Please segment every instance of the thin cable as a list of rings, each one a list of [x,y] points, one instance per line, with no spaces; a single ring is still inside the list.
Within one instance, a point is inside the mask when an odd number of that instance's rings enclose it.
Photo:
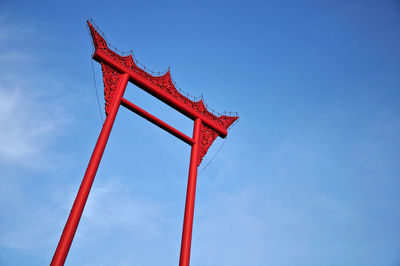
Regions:
[[[99,100],[98,91],[96,83],[95,74],[94,69],[93,62],[94,61],[90,60],[91,62],[93,77],[93,79],[95,87],[96,96],[98,104],[99,111],[101,119],[101,123],[103,124],[104,122],[102,114],[101,105]]]
[[[221,145],[215,154],[207,164],[199,171],[198,176],[209,166],[216,157],[222,148],[228,138],[228,136],[226,136],[226,137]],[[239,118],[227,129],[228,133],[236,124],[239,120]]]
[[[211,164],[218,154],[222,148],[225,143],[227,139],[227,137],[226,137],[221,145],[215,154],[207,164],[199,171],[198,176]]]

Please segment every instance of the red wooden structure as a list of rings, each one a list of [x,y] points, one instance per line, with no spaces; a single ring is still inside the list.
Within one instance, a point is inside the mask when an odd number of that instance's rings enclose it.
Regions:
[[[51,265],[63,265],[65,261],[75,234],[96,173],[120,105],[132,111],[177,137],[191,146],[191,153],[182,237],[180,257],[180,266],[189,266],[195,197],[197,173],[198,167],[214,140],[219,136],[223,138],[227,137],[227,129],[238,119],[238,115],[230,116],[224,115],[218,116],[207,110],[202,100],[198,101],[193,101],[179,92],[171,79],[169,71],[160,76],[153,76],[138,66],[133,59],[132,55],[122,56],[110,49],[105,40],[98,32],[92,24],[88,21],[90,31],[95,49],[93,59],[101,64],[103,74],[106,118],[96,144],[83,179],[52,260]],[[193,120],[194,120],[193,138],[191,138],[137,106],[123,97],[128,82],[132,83]]]

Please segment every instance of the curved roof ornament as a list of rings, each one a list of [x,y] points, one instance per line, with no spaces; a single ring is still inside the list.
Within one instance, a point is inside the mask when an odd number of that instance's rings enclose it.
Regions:
[[[200,151],[201,155],[199,164],[211,145],[218,135],[224,138],[227,136],[227,129],[239,118],[237,113],[228,115],[222,114],[216,114],[208,110],[202,99],[198,101],[191,100],[177,89],[171,77],[169,68],[163,75],[156,76],[139,67],[131,54],[124,56],[113,50],[104,38],[95,27],[93,22],[87,21],[92,38],[95,50],[92,58],[101,63],[102,67],[104,85],[105,105],[105,111],[108,116],[114,94],[123,73],[129,74],[129,81],[136,85],[190,118],[194,120],[201,117],[202,122],[201,147]]]

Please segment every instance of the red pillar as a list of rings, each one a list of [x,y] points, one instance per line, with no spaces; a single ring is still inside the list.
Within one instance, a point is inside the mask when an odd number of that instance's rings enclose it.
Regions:
[[[194,214],[195,194],[196,190],[197,170],[200,157],[200,131],[202,124],[201,118],[197,118],[194,123],[193,138],[195,143],[192,145],[191,152],[187,190],[185,209],[182,238],[180,258],[180,266],[189,266],[190,260],[191,241],[192,235],[193,220]]]
[[[53,258],[51,262],[51,266],[55,266],[64,265],[64,264],[75,234],[93,182],[104,151],[114,122],[124,93],[129,79],[129,74],[123,74],[118,87],[115,92],[113,103],[109,113],[104,123],[97,142],[91,157],[85,174],[65,226]]]

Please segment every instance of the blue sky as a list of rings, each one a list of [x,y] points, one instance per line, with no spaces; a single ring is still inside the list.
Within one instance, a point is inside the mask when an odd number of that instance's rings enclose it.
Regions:
[[[226,142],[216,158],[198,179],[191,261],[192,266],[241,266],[400,265],[400,192],[400,52],[400,2],[392,0],[374,1],[205,1],[201,2],[157,1],[3,1],[0,7],[0,265],[46,265],[50,262],[101,127],[91,64],[92,49],[85,23],[86,19],[93,18],[113,45],[122,50],[132,50],[139,61],[154,71],[165,71],[170,65],[173,78],[181,88],[195,96],[203,95],[206,103],[217,111],[231,110],[240,113],[240,121],[230,132]],[[190,150],[188,145],[121,107],[84,213],[65,265],[177,265],[178,261]],[[126,98],[191,136],[192,122],[130,84],[125,94]],[[217,151],[223,140],[218,139],[204,159],[201,169]],[[95,78],[102,96],[102,78],[99,64],[94,62]]]

